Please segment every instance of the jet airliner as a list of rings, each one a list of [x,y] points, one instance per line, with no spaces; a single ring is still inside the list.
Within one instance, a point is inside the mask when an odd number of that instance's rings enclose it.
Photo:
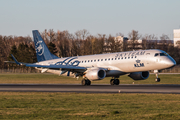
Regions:
[[[47,72],[54,73],[61,75],[64,75],[77,77],[81,76],[83,77],[82,81],[82,85],[91,85],[91,81],[100,80],[104,79],[106,77],[113,77],[110,81],[111,86],[112,85],[119,85],[120,82],[118,78],[122,75],[128,74],[128,76],[132,78],[134,80],[144,80],[148,78],[149,76],[149,71],[153,69],[156,74],[156,78],[155,81],[160,83],[160,78],[158,78],[158,71],[161,70],[165,69],[170,68],[176,65],[176,63],[174,59],[164,51],[156,49],[144,50],[133,51],[121,52],[105,54],[79,56],[60,58],[51,53],[45,43],[37,29],[32,31],[33,35],[34,41],[37,59],[38,63],[26,63],[18,62],[14,56],[12,55],[13,58],[16,64],[20,65],[24,65],[28,67],[34,67],[39,70],[41,70],[41,73]]]

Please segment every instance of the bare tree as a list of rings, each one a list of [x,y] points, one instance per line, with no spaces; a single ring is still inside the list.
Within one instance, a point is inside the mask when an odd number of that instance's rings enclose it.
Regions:
[[[160,44],[159,49],[166,51],[168,51],[169,41],[170,39],[168,35],[162,34],[162,36],[160,36],[161,41],[158,43]]]
[[[119,32],[120,33],[116,33],[116,36],[119,36],[124,37],[124,34],[123,34]]]
[[[54,33],[53,29],[49,29],[48,33],[49,41],[52,42],[56,39],[55,36],[55,31]]]
[[[160,39],[163,40],[170,40],[169,36],[164,34],[163,33],[161,37],[160,35]]]
[[[137,32],[139,31],[133,30],[128,34],[129,40],[132,42],[130,42],[133,50],[134,49],[135,49],[137,43],[137,39],[138,41],[141,37],[141,35]]]
[[[143,49],[151,49],[153,45],[154,47],[155,44],[153,43],[157,43],[157,41],[158,37],[153,34],[147,35],[149,34],[147,34],[143,36],[142,39],[142,45]]]
[[[89,34],[89,32],[85,29],[81,30],[79,30],[75,32],[76,39],[85,40]]]

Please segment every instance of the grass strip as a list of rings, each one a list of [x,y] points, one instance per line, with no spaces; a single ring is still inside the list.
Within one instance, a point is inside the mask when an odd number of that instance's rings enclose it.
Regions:
[[[0,74],[0,84],[5,83],[31,83],[44,84],[48,83],[55,84],[80,84],[82,79],[82,78],[77,79],[75,78],[60,76],[52,74]],[[126,75],[122,76],[120,76],[120,84],[133,84],[134,81],[134,84],[180,84],[180,74],[162,74],[158,76],[161,78],[161,82],[155,82],[155,76],[153,73],[148,79],[144,80],[135,81],[131,79],[131,78]],[[110,81],[111,77],[108,77],[102,80],[96,81],[92,81],[92,84],[110,84]]]
[[[130,119],[162,119],[180,119],[180,95],[174,94],[122,94],[124,93],[116,94],[96,94],[74,93],[45,93],[37,92],[39,93],[31,92],[0,92],[1,96],[0,97],[0,119],[94,119],[105,119],[109,120]]]

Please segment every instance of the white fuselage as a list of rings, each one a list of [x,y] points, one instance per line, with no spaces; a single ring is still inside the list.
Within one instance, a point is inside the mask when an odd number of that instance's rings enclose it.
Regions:
[[[96,68],[103,68],[107,69],[106,77],[107,76],[118,76],[122,75],[126,73],[137,72],[141,71],[158,70],[165,69],[171,67],[176,64],[176,63],[172,57],[171,57],[165,52],[161,50],[156,50],[152,49],[154,50],[143,50],[135,51],[121,52],[105,54],[92,55],[78,56],[62,58],[45,61],[37,63],[37,64],[46,65],[54,64],[59,65],[57,64],[66,65],[72,65],[81,67]],[[60,73],[60,70],[47,70],[47,72],[52,72],[54,73],[59,71]]]

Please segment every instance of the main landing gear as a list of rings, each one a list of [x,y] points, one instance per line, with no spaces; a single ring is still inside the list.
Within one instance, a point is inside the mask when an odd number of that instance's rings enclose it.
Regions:
[[[120,82],[119,79],[118,79],[114,77],[114,78],[110,80],[110,84],[113,85],[119,85]]]
[[[156,75],[156,79],[155,80],[156,82],[160,82],[160,78],[158,78],[159,73],[158,70],[154,70],[154,72]]]
[[[83,79],[81,83],[83,83],[81,84],[85,86],[86,85],[91,85],[91,81],[88,79]]]

